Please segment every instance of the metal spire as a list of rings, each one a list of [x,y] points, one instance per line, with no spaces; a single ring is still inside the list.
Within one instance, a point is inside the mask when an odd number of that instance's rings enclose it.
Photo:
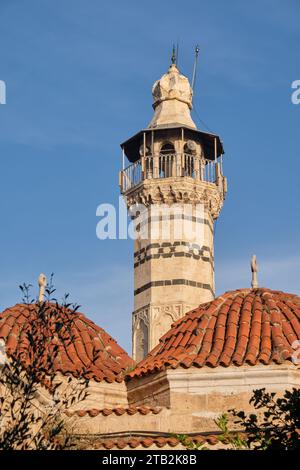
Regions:
[[[258,270],[258,266],[257,262],[256,255],[253,255],[251,261],[252,280],[251,285],[252,289],[256,289],[259,287],[258,284],[257,274]]]
[[[179,54],[179,44],[177,40],[176,51],[176,65],[178,68]]]
[[[172,53],[171,62],[176,65],[177,59],[176,53],[175,44],[173,44]]]
[[[195,48],[195,57],[193,71],[192,80],[192,84],[191,85],[193,91],[196,79],[197,66],[199,51],[200,53],[200,49],[198,45],[196,45]]]

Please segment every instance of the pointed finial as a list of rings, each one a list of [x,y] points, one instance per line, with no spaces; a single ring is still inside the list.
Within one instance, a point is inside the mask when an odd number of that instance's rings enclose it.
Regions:
[[[177,60],[176,53],[175,44],[173,44],[172,53],[171,62],[176,65]]]
[[[253,255],[251,261],[252,280],[251,285],[252,289],[257,289],[258,287],[258,281],[257,277],[258,267],[256,256],[257,255]]]
[[[39,276],[38,280],[39,290],[38,300],[40,303],[44,301],[45,290],[47,283],[46,277],[42,272]]]

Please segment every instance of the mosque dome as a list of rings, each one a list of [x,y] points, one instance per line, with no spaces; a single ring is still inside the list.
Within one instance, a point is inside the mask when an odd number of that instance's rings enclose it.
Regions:
[[[300,329],[300,299],[297,295],[261,288],[243,289],[227,292],[210,302],[201,305],[173,323],[171,328],[160,340],[159,344],[137,365],[136,369],[128,375],[128,379],[167,369],[198,367],[221,367],[263,364],[267,365],[272,364],[293,363],[295,349],[299,349]]]
[[[49,367],[46,356],[53,353],[53,362],[51,362],[51,371],[59,372],[65,375],[71,374],[75,377],[84,377],[100,382],[105,381],[110,383],[115,382],[122,382],[125,372],[133,365],[133,361],[111,336],[81,313],[72,311],[68,308],[49,303],[52,314],[54,312],[53,321],[48,321],[49,333],[49,342],[46,346],[39,365],[42,369]],[[37,318],[39,311],[38,304],[18,304],[0,313],[0,338],[4,344],[5,354],[9,357],[13,356],[26,366],[31,365],[34,359],[31,354],[30,341],[35,341],[39,335],[43,333],[38,325]],[[56,314],[59,310],[59,322]]]

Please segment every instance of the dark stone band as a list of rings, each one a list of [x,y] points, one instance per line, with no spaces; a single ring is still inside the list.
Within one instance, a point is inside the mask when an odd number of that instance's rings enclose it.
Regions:
[[[152,243],[134,253],[134,269],[141,265],[151,260],[169,258],[176,257],[180,257],[191,258],[197,261],[209,262],[214,270],[214,261],[211,250],[208,246],[201,246],[198,244],[192,244],[187,242],[181,241],[175,241],[173,244],[169,242],[157,243]],[[183,246],[189,247],[189,251],[187,252],[179,248]]]
[[[156,249],[160,250],[162,248],[168,248],[172,249],[181,246],[188,246],[191,250],[196,249],[202,252],[207,251],[212,255],[210,247],[209,247],[205,245],[200,246],[199,244],[186,242],[184,241],[176,241],[172,243],[170,242],[155,243],[151,243],[145,247],[142,248],[134,253],[134,257],[136,257],[151,249]]]
[[[153,287],[172,286],[179,285],[183,285],[209,290],[214,296],[214,292],[212,288],[209,284],[206,284],[190,280],[184,279],[174,279],[170,280],[166,280],[156,281],[150,282],[139,288],[134,291],[134,295],[137,295]]]
[[[192,253],[178,252],[173,252],[171,253],[161,253],[150,255],[148,255],[144,258],[134,263],[134,268],[136,268],[141,265],[151,260],[162,258],[181,257],[192,258],[197,261],[200,260],[204,262],[208,262],[211,264],[212,268],[214,268],[214,264],[212,260],[208,257],[201,255],[197,255]]]
[[[172,214],[169,216],[165,216],[161,215],[157,216],[151,216],[146,220],[142,220],[140,224],[139,223],[140,228],[144,227],[144,225],[149,224],[149,227],[152,222],[159,222],[177,220],[194,222],[207,225],[210,229],[213,234],[213,225],[209,219],[204,219],[199,217],[191,216],[187,216],[183,214]],[[139,217],[139,216],[133,218],[133,220]]]

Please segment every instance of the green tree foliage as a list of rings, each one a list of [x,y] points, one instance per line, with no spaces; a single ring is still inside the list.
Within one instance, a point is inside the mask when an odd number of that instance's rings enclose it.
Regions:
[[[257,413],[246,415],[244,411],[229,410],[236,419],[236,424],[240,425],[244,432],[245,437],[245,441],[247,448],[261,450],[300,450],[300,390],[295,388],[290,391],[287,390],[282,397],[276,397],[276,393],[269,393],[263,388],[254,391],[250,401]]]
[[[70,446],[70,438],[66,418],[66,411],[72,406],[86,398],[87,394],[88,380],[84,369],[78,371],[78,378],[69,375],[64,383],[59,380],[53,366],[58,356],[60,342],[67,344],[74,341],[72,330],[73,319],[78,307],[70,304],[66,295],[63,302],[59,304],[53,297],[55,290],[52,286],[52,279],[46,290],[46,301],[39,303],[30,299],[29,286],[25,285],[20,286],[23,293],[23,302],[30,312],[30,320],[24,323],[25,333],[28,340],[24,346],[24,354],[11,354],[6,358],[0,369],[0,450],[21,450],[62,449]],[[47,396],[46,402],[42,403],[41,396]],[[97,359],[97,352],[95,351],[93,362]]]

